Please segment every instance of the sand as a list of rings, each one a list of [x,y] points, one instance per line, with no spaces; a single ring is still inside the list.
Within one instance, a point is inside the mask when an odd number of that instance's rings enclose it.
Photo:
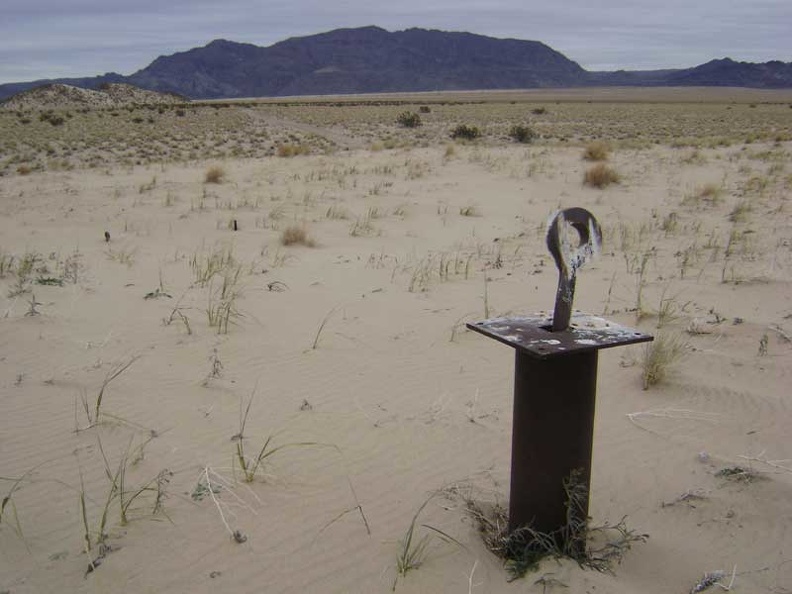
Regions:
[[[604,229],[603,254],[580,272],[575,307],[657,335],[679,337],[684,354],[661,382],[644,391],[640,345],[600,353],[590,510],[593,524],[624,522],[648,541],[636,542],[610,574],[582,569],[574,561],[549,559],[523,579],[511,582],[502,562],[487,550],[460,500],[437,495],[420,511],[418,534],[431,536],[422,565],[395,581],[398,592],[689,592],[707,572],[723,569],[735,592],[792,592],[792,457],[790,391],[792,368],[792,240],[790,140],[682,150],[663,145],[613,149],[608,160],[622,181],[599,190],[580,183],[589,164],[578,145],[486,143],[339,151],[329,155],[228,159],[13,174],[0,178],[0,256],[7,264],[0,286],[0,494],[11,494],[0,523],[0,592],[389,592],[394,586],[398,547],[421,505],[437,491],[452,488],[508,504],[513,366],[512,350],[464,328],[464,322],[552,308],[558,274],[544,245],[545,222],[560,207],[581,206],[596,214]],[[248,483],[235,459],[241,432],[245,455],[254,457],[271,437],[267,456]],[[281,233],[292,224],[306,231],[311,245],[281,245]],[[232,262],[202,285],[212,257]],[[203,183],[210,166],[223,167],[222,183]],[[442,530],[465,546],[448,543],[421,523]],[[123,501],[111,488],[124,472]],[[211,326],[208,309],[229,323]],[[31,271],[19,273],[26,253]]]

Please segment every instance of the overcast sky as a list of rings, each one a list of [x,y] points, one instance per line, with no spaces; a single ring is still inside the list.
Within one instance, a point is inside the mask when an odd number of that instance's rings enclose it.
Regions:
[[[0,83],[72,76],[90,76],[112,71],[127,75],[148,65],[156,57],[204,45],[218,38],[267,46],[289,37],[309,35],[341,27],[376,25],[391,31],[419,27],[542,41],[590,70],[688,68],[721,57],[757,62],[775,59],[792,62],[792,0],[477,0],[404,0],[379,3],[361,0],[1,0],[0,5]]]

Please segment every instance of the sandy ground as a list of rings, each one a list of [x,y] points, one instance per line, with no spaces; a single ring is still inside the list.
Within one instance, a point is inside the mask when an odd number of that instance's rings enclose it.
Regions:
[[[546,560],[537,571],[510,583],[501,561],[486,549],[460,501],[436,495],[419,514],[417,532],[430,537],[422,565],[396,581],[398,592],[689,592],[707,571],[723,570],[734,592],[792,593],[792,412],[789,387],[792,383],[792,239],[790,142],[701,149],[652,148],[614,151],[607,162],[621,174],[622,183],[597,190],[580,183],[587,164],[579,147],[457,145],[383,151],[352,150],[328,156],[229,160],[172,165],[47,172],[0,178],[0,255],[6,262],[0,293],[0,496],[9,495],[0,524],[0,592],[391,592],[399,545],[419,508],[435,491],[453,487],[506,503],[509,485],[513,351],[464,328],[464,322],[552,308],[557,274],[544,245],[545,221],[558,207],[583,206],[604,225],[604,253],[580,272],[576,307],[685,342],[684,354],[662,382],[643,391],[641,346],[601,352],[590,508],[593,525],[621,520],[649,540],[634,544],[611,574],[582,569],[570,561]],[[266,457],[248,484],[236,459],[240,435],[246,457],[255,457],[271,436]],[[283,230],[294,224],[306,230],[314,246],[280,244]],[[207,309],[228,313],[228,327],[211,326]],[[211,165],[224,168],[222,184],[203,183]],[[445,542],[422,523],[444,531],[465,546]]]

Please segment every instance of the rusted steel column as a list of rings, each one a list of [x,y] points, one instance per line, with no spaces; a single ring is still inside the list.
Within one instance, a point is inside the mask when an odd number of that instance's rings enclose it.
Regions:
[[[513,531],[526,527],[554,537],[561,546],[582,544],[562,542],[573,534],[567,527],[582,526],[587,518],[595,410],[598,353],[601,349],[649,341],[653,336],[572,309],[577,270],[600,250],[601,228],[590,212],[578,207],[557,212],[548,226],[547,243],[560,272],[553,315],[543,313],[494,319],[468,324],[469,328],[514,348],[516,352],[515,365],[509,529]],[[574,478],[576,498],[573,506],[568,502],[567,483]]]
[[[567,524],[567,499],[564,484],[577,470],[580,483],[588,485],[590,481],[598,354],[597,350],[546,359],[538,359],[517,349],[515,361],[515,370],[509,524],[510,531],[527,525],[540,532],[551,534]],[[572,511],[583,516],[574,520],[585,521],[588,510],[588,495]]]

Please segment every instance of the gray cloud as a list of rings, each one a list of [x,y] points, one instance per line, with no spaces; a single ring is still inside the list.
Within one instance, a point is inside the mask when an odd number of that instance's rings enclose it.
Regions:
[[[667,0],[663,3],[631,0],[605,0],[597,5],[588,0],[566,0],[562,3],[531,0],[436,0],[430,3],[406,0],[378,5],[362,0],[340,0],[331,4],[320,0],[228,0],[222,4],[214,0],[135,0],[4,0],[0,32],[0,82],[67,76],[86,76],[112,71],[128,74],[147,65],[158,56],[201,46],[218,37],[266,46],[288,37],[308,35],[340,27],[378,25],[390,30],[417,27],[470,31],[491,36],[540,40],[588,68],[596,70],[686,67],[724,56],[747,61],[792,60],[792,3],[788,0],[754,0],[745,3],[726,0]]]

